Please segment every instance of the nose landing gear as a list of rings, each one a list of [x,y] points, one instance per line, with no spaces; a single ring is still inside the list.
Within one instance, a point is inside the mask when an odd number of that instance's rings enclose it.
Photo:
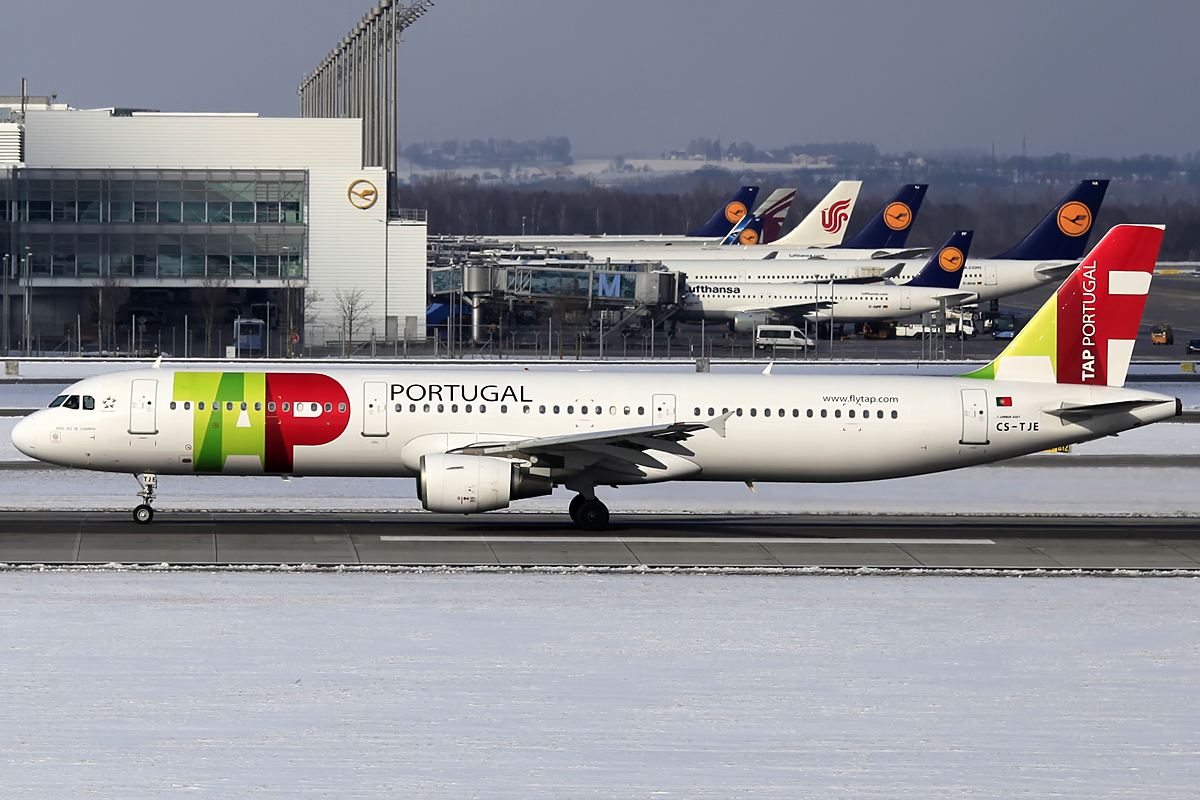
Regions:
[[[593,496],[588,498],[581,494],[573,498],[569,506],[569,513],[572,520],[580,528],[585,531],[594,532],[602,531],[606,528],[609,521],[609,512],[605,504]]]
[[[139,524],[148,524],[152,521],[154,513],[151,503],[153,502],[157,485],[157,475],[148,473],[135,475],[141,489],[138,494],[144,501],[133,509],[133,520]]]

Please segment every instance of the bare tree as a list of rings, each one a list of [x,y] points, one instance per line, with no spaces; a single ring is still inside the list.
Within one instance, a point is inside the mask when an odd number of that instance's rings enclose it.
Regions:
[[[106,275],[94,284],[89,299],[89,304],[97,320],[98,350],[102,355],[106,329],[111,348],[115,343],[115,332],[118,309],[129,301],[130,288],[121,278],[110,275]]]
[[[360,288],[349,290],[335,289],[334,307],[341,321],[344,338],[344,357],[350,356],[351,342],[355,333],[365,327],[369,320],[368,314],[373,305],[372,301],[365,300],[364,293]]]
[[[190,289],[192,299],[200,309],[204,319],[205,327],[205,347],[206,357],[212,357],[212,347],[213,335],[218,311],[227,299],[227,293],[228,281],[224,279],[206,277],[200,284]]]

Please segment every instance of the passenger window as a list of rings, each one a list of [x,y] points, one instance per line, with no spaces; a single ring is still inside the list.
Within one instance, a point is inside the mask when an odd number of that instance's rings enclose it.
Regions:
[[[722,408],[722,414],[726,414],[729,413],[729,409],[727,408]]]
[[[852,420],[855,416],[855,410],[851,409],[848,411],[848,415]]]
[[[94,397],[90,396],[83,396],[83,410],[95,410],[95,401]],[[172,409],[175,408],[174,404],[173,402]]]
[[[715,416],[715,409],[709,406],[708,411],[708,416],[711,417]]]
[[[743,411],[741,408],[737,408],[739,409],[736,409],[736,416],[740,417],[743,415]]]
[[[882,419],[884,418],[884,414],[883,410],[878,410],[877,413],[877,417],[878,419]]]
[[[268,402],[267,407],[268,412],[275,412],[277,407],[275,402]]]
[[[402,404],[396,402],[395,407],[395,411],[398,412],[398,413],[402,411]]]
[[[228,411],[232,411],[233,409],[233,403],[228,401],[226,403],[226,410]]]
[[[177,406],[175,401],[171,401],[169,405],[170,410],[176,410]]]
[[[841,410],[837,408],[834,412],[835,419],[836,418],[840,418],[841,416]]]
[[[751,408],[750,411],[750,416],[752,417],[756,417],[757,415],[757,409],[755,408]]]
[[[539,406],[539,413],[542,414],[546,413],[546,408],[544,405],[540,405],[542,406]]]
[[[437,408],[438,413],[443,413],[444,411],[444,404],[439,404],[438,403]]]
[[[644,415],[645,413],[644,407],[638,407],[638,408],[637,412],[639,416]]]
[[[451,407],[451,412],[453,413],[457,413],[460,407],[456,404],[452,404]]]
[[[617,413],[617,407],[615,406],[610,406],[609,414],[615,416]]]
[[[48,408],[55,408],[63,405],[67,398],[68,397],[64,395],[62,395],[57,397],[49,404]]]
[[[523,413],[528,414],[530,413],[531,409],[530,405],[525,405],[522,407]]]
[[[624,415],[630,415],[631,411],[631,409],[629,406],[625,406],[623,410]]]
[[[596,406],[595,409],[595,414],[598,416],[602,415],[603,411],[601,406]]]
[[[430,404],[424,404],[423,409],[424,413],[429,413],[431,409],[431,408]]]
[[[319,404],[315,403],[311,403],[310,408],[311,412],[318,412],[320,408]]]
[[[331,412],[333,407],[331,403],[325,403],[324,406],[324,411],[327,412]]]
[[[244,411],[248,410],[248,405],[247,403],[243,401],[240,405],[240,410]]]
[[[784,417],[785,415],[785,409],[779,409],[778,412],[778,416],[780,417]]]
[[[508,410],[507,405],[502,405],[500,410],[502,414],[507,413]]]
[[[793,409],[792,412],[792,416],[797,419],[800,415],[799,409]],[[811,410],[808,415],[811,416]]]
[[[484,404],[480,404],[478,408],[478,412],[482,414],[486,412],[486,407]]]
[[[285,401],[282,405],[282,412],[286,412],[290,411],[290,403]],[[200,405],[201,409],[203,408],[203,404]]]
[[[409,408],[411,413],[415,413],[417,411],[417,407],[416,404],[410,404]]]
[[[567,414],[572,414],[574,413],[574,409],[573,405],[568,405],[567,408]]]
[[[554,414],[556,414],[560,413],[560,407],[556,405],[552,409]]]
[[[764,410],[764,416],[769,417],[771,416],[771,409],[767,408],[765,409]]]
[[[697,406],[694,410],[694,416],[698,418],[701,414],[701,409]]]
[[[814,414],[812,409],[807,409],[806,414],[807,418],[811,418],[815,415]]]
[[[465,407],[465,412],[467,413],[471,413],[473,408],[472,404],[467,404]]]
[[[898,418],[898,414],[897,410],[892,410],[891,413],[891,418],[894,419]]]
[[[825,409],[821,409],[820,414],[821,418],[826,418],[828,414],[827,410]]]
[[[205,408],[205,401],[201,401],[197,403],[197,409],[200,410],[204,410]],[[285,411],[286,409],[286,403],[285,405]]]
[[[191,410],[191,401],[185,401],[183,405],[184,410]]]

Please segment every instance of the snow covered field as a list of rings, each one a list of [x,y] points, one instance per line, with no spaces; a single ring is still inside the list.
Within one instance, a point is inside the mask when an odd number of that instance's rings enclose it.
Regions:
[[[0,793],[10,800],[60,800],[73,797],[464,798],[710,797],[723,798],[1194,797],[1200,776],[1200,582],[1193,579],[613,575],[12,572],[0,575]]]

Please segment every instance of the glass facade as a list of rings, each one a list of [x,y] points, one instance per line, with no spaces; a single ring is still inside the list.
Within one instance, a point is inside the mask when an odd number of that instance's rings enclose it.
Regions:
[[[31,275],[86,278],[105,276],[201,280],[207,277],[238,279],[305,277],[307,173],[302,171],[254,170],[107,170],[20,169],[0,189],[3,251],[28,258]]]

